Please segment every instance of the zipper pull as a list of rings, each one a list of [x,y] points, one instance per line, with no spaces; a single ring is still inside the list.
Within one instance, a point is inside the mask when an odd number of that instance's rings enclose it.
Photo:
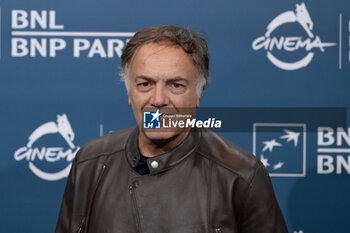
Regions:
[[[103,163],[102,170],[103,171],[101,171],[99,176],[97,180],[97,187],[98,185],[99,184],[102,177],[105,171],[106,167],[105,163],[104,165]]]
[[[81,220],[79,227],[76,232],[77,233],[81,233],[82,231],[83,226],[85,222],[85,218],[84,216]]]

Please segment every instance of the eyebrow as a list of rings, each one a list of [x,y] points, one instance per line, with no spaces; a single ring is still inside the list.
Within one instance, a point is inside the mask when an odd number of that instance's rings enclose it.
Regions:
[[[188,80],[182,77],[178,76],[175,77],[169,78],[165,80],[166,82],[177,81],[182,81],[186,82],[187,85],[189,82]],[[157,81],[153,78],[148,76],[142,75],[138,76],[136,76],[135,81],[138,81],[136,80],[141,79],[149,81],[154,81],[152,82]]]
[[[135,81],[137,81],[139,79],[143,79],[149,81],[153,81],[155,80],[151,77],[146,76],[142,75],[138,76],[136,76]]]

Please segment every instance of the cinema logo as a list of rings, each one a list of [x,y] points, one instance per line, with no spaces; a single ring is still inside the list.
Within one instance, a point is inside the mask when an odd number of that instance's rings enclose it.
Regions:
[[[65,31],[65,25],[57,23],[56,16],[56,11],[52,10],[44,10],[40,11],[32,10],[29,11],[16,9],[11,11],[11,27],[12,31],[11,46],[11,57],[56,57],[58,53],[62,52],[67,48],[73,48],[73,51],[70,51],[73,57],[78,58],[84,56],[88,58],[92,58],[96,57],[101,58],[113,58],[116,56],[120,57],[127,42],[134,34],[129,32],[91,32],[69,31]]]
[[[73,142],[75,135],[66,114],[57,115],[57,121],[53,123],[53,121],[42,124],[32,132],[28,139],[26,146],[17,149],[14,154],[14,159],[17,161],[27,160],[29,168],[35,175],[44,180],[51,181],[59,180],[68,176],[72,164],[72,160],[74,159],[77,152],[80,148],[79,146],[75,146]],[[39,141],[51,134],[56,134],[62,137],[68,146],[68,149],[60,147],[33,146],[40,143]],[[49,172],[42,169],[38,168],[38,164],[48,168],[51,163],[61,163],[63,159],[65,162],[64,168],[58,171],[53,171]]]
[[[184,114],[177,113],[175,114],[163,113],[158,110],[156,111],[147,111],[143,112],[143,129],[165,129],[188,128],[221,128],[222,124],[221,120],[218,120],[214,118],[209,118],[205,120],[200,120],[195,118],[190,114],[182,113]]]
[[[287,11],[276,16],[267,26],[265,35],[257,38],[253,41],[252,46],[253,50],[258,50],[263,49],[267,51],[267,58],[276,66],[281,69],[291,71],[300,69],[306,67],[312,60],[314,56],[313,49],[318,49],[324,53],[326,47],[335,46],[336,43],[323,43],[318,35],[315,36],[312,31],[314,24],[304,3],[299,4],[296,4],[296,11]],[[305,31],[308,37],[305,39],[301,36],[286,37],[282,36],[278,37],[271,37],[271,35],[275,30],[284,25],[291,23],[298,23]],[[306,55],[302,59],[292,62],[283,61],[272,54],[273,49],[282,50],[287,52],[291,52],[303,49],[306,51]]]
[[[317,143],[318,147],[317,152],[318,152],[317,159],[317,173],[320,174],[334,174],[334,173],[339,175],[344,173],[346,174],[350,174],[350,127],[347,130],[342,127],[338,127],[335,129],[331,127],[318,127]]]

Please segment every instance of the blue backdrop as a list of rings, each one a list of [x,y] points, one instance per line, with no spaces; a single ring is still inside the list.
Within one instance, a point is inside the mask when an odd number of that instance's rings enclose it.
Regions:
[[[343,107],[347,110],[350,106],[350,1],[343,0],[276,1],[272,0],[232,1],[187,0],[169,1],[112,1],[108,0],[40,1],[0,0],[0,107],[1,121],[0,140],[0,233],[21,233],[54,232],[56,221],[69,167],[75,151],[88,141],[103,134],[135,125],[124,86],[119,80],[120,52],[134,32],[146,27],[169,24],[187,27],[203,34],[208,41],[210,50],[212,79],[201,100],[202,107]],[[290,232],[305,233],[341,233],[350,232],[349,223],[350,129],[343,125],[333,125],[331,113],[328,124],[317,125],[316,130],[308,130],[310,119],[306,120],[289,118],[257,120],[251,124],[245,132],[227,132],[221,133],[240,146],[255,153],[266,165],[271,175],[277,197],[285,217]],[[271,149],[264,148],[264,142],[274,140],[280,144]],[[298,138],[290,139],[288,132],[295,132]]]

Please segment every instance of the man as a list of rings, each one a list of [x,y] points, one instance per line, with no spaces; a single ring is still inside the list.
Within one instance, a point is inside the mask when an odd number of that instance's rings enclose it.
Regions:
[[[133,110],[138,127],[109,134],[91,141],[78,152],[73,164],[68,180],[55,233],[81,232],[100,233],[221,233],[287,233],[286,225],[275,197],[267,171],[256,157],[238,147],[209,130],[185,128],[175,128],[171,130],[148,130],[143,128],[143,112],[152,108],[157,114],[166,108],[176,113],[186,109],[194,109],[199,106],[200,96],[209,79],[209,60],[206,42],[197,34],[189,30],[173,26],[162,26],[141,30],[128,43],[122,55],[122,78],[125,83],[129,98],[129,103]]]

